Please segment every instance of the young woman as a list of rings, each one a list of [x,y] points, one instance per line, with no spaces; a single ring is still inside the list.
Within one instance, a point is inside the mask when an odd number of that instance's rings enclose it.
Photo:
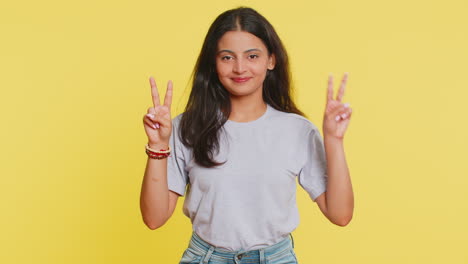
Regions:
[[[168,83],[164,102],[161,106],[155,80],[150,78],[154,106],[149,108],[143,119],[144,126],[148,139],[147,150],[148,158],[142,186],[140,203],[143,220],[149,228],[155,229],[163,225],[172,215],[179,196],[185,195],[184,212],[191,220],[193,227],[192,237],[180,263],[265,263],[273,264],[297,263],[290,234],[298,225],[299,218],[296,203],[296,179],[318,205],[322,213],[334,224],[345,227],[351,219],[353,212],[353,193],[343,147],[343,138],[351,117],[351,107],[341,102],[346,84],[347,74],[343,78],[337,97],[333,99],[333,78],[329,77],[326,108],[323,123],[323,140],[317,127],[305,118],[290,97],[290,80],[287,54],[275,30],[267,20],[251,8],[237,8],[223,13],[213,22],[207,34],[194,70],[192,91],[184,113],[171,120],[172,82]]]

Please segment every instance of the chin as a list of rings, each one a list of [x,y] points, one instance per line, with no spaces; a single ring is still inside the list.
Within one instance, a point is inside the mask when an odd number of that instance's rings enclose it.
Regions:
[[[251,96],[256,94],[259,92],[256,90],[249,90],[247,91],[239,89],[238,90],[234,89],[227,89],[231,96],[238,97],[242,97]]]

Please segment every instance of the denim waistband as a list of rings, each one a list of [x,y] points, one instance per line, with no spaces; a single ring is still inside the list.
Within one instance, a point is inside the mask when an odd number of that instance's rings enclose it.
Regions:
[[[210,258],[212,257],[224,259],[241,259],[245,257],[252,258],[258,258],[260,263],[265,263],[265,258],[270,257],[274,258],[276,254],[277,255],[283,254],[284,251],[291,250],[294,246],[293,238],[291,234],[286,238],[279,242],[273,245],[259,249],[247,251],[243,250],[235,251],[229,251],[225,249],[216,247],[210,244],[202,239],[193,231],[189,246],[193,250],[204,256],[201,263],[207,263]]]

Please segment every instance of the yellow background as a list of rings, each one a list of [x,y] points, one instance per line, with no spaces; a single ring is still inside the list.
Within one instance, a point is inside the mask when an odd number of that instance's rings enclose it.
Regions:
[[[148,76],[154,75],[162,92],[168,79],[174,80],[175,93],[173,115],[181,113],[189,91],[189,78],[208,27],[217,15],[227,9],[243,5],[254,7],[275,26],[290,54],[297,101],[312,122],[321,127],[328,73],[334,73],[337,80],[347,71],[350,75],[344,102],[350,102],[354,111],[345,144],[355,195],[355,213],[352,221],[345,229],[329,223],[302,189],[297,192],[302,222],[294,234],[299,263],[468,263],[468,227],[467,111],[464,104],[468,95],[467,63],[468,59],[468,2],[464,0],[430,1],[394,0],[260,1],[53,1],[40,1],[3,1],[0,10],[1,163],[0,170],[0,263],[177,263],[190,238],[190,221],[182,213],[181,200],[172,219],[161,229],[152,231],[144,225],[139,212],[139,194],[146,158],[143,145],[147,142],[141,120],[151,102]]]

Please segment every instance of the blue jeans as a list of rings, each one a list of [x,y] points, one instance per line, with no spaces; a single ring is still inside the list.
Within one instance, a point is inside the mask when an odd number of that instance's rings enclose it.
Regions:
[[[214,247],[201,239],[194,231],[193,233],[189,245],[186,251],[185,251],[179,264],[298,264],[294,250],[294,243],[291,235],[276,244],[261,249],[248,251],[228,251],[224,249]]]

